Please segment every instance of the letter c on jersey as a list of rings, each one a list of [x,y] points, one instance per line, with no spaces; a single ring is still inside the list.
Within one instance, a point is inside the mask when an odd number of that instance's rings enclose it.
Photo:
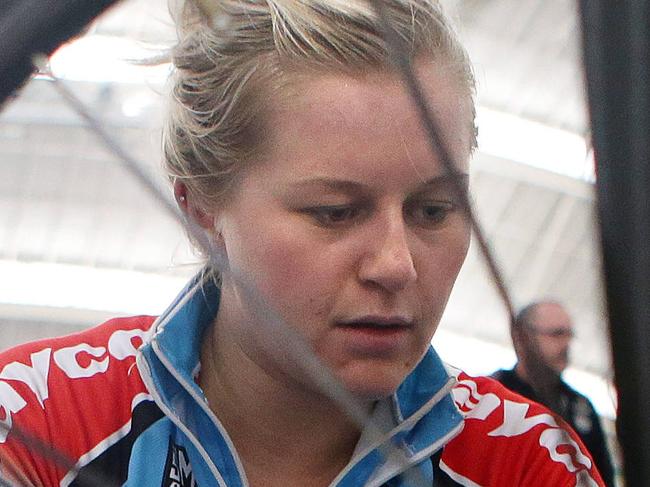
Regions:
[[[102,373],[107,370],[109,363],[109,356],[102,360],[91,359],[88,367],[82,367],[79,363],[77,358],[78,354],[84,352],[94,357],[99,358],[106,354],[106,347],[93,347],[85,343],[74,346],[60,349],[54,352],[53,356],[55,362],[62,371],[70,378],[83,378],[90,377],[98,373]]]

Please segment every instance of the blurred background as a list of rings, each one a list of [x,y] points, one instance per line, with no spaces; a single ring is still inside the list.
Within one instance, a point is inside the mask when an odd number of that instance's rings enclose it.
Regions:
[[[594,175],[580,57],[578,13],[574,0],[446,0],[447,6],[474,61],[478,83],[479,150],[473,161],[472,187],[480,218],[518,306],[545,297],[564,302],[575,321],[576,335],[566,380],[592,400],[612,436],[615,401],[607,336],[594,210]],[[64,103],[45,79],[34,79],[0,114],[0,350],[28,340],[74,332],[120,314],[160,314],[195,270],[200,259],[193,254],[181,230]],[[132,61],[154,57],[175,39],[165,0],[126,0],[106,15],[81,38],[61,48],[51,59],[52,72],[63,79],[105,123],[110,133],[134,154],[160,184],[166,184],[160,170],[160,123],[168,66],[144,67]],[[514,365],[507,315],[477,252],[472,248],[434,342],[443,358],[471,374],[485,374]]]

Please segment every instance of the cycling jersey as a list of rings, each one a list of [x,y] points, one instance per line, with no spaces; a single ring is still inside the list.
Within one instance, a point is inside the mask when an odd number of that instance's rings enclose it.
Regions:
[[[0,354],[0,458],[3,475],[42,486],[121,485],[144,487],[242,487],[248,485],[241,462],[225,429],[211,411],[199,386],[194,380],[199,369],[199,352],[204,331],[212,324],[219,305],[219,289],[194,279],[160,318],[145,316],[115,319],[81,333],[22,345]],[[366,486],[406,487],[405,469],[428,486],[603,486],[602,481],[580,440],[558,419],[541,406],[522,399],[491,379],[472,377],[444,366],[431,347],[413,372],[408,375],[393,396],[379,402],[373,415],[387,433],[379,440],[363,431],[351,461],[331,484],[338,487]],[[405,455],[385,455],[387,443],[399,445]],[[39,447],[43,444],[55,446],[57,456]]]

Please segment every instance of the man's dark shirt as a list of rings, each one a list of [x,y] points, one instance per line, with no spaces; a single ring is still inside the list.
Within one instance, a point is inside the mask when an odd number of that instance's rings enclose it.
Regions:
[[[576,391],[563,381],[559,380],[557,403],[561,405],[561,410],[555,410],[578,434],[591,454],[602,477],[608,487],[614,487],[614,473],[604,434],[597,414],[591,402],[584,396]],[[517,393],[536,402],[543,403],[531,386],[517,375],[514,369],[508,370],[502,370],[495,371],[492,377],[499,381],[508,388]]]

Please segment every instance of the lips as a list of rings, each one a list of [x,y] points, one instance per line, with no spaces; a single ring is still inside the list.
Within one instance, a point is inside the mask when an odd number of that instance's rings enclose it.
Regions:
[[[411,319],[399,316],[381,316],[370,315],[362,317],[339,321],[338,326],[349,328],[362,328],[382,330],[383,329],[394,329],[409,328],[413,326],[413,322]]]
[[[362,358],[380,358],[385,359],[390,357],[394,358],[397,354],[402,353],[409,344],[414,322],[409,318],[397,315],[390,316],[386,315],[366,315],[359,317],[338,321],[336,328],[343,340],[343,349],[354,356]]]

